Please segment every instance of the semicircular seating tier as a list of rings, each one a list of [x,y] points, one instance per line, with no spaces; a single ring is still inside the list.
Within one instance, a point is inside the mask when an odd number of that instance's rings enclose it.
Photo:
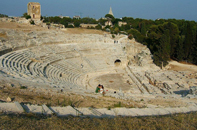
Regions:
[[[36,82],[40,82],[51,83],[55,84],[59,86],[65,86],[69,88],[77,88],[84,87],[83,81],[85,76],[89,73],[95,73],[105,71],[114,70],[115,66],[114,62],[118,59],[126,63],[126,56],[121,45],[110,43],[97,43],[93,44],[89,43],[82,43],[78,44],[64,44],[46,45],[38,46],[11,52],[4,55],[0,57],[0,65],[3,71],[13,76],[22,78],[30,80],[36,80]]]

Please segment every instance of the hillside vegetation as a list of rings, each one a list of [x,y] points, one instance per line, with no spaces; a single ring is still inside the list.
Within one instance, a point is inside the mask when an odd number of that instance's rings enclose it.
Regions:
[[[120,19],[112,17],[112,22],[114,26],[107,26],[102,30],[108,29],[113,34],[124,33],[128,34],[129,38],[135,38],[139,42],[148,46],[152,53],[154,57],[154,63],[160,67],[162,63],[167,66],[169,59],[173,59],[177,61],[185,61],[189,63],[197,64],[197,27],[197,23],[194,21],[181,20],[173,19],[164,19],[150,20],[137,18],[135,19],[131,17],[124,17]],[[49,17],[45,17],[45,22],[60,23],[65,25],[65,27],[70,27],[67,23],[74,23],[75,27],[79,27],[80,23],[93,24],[98,24],[97,29],[102,29],[101,26],[102,24],[102,27],[107,20],[102,18],[97,21],[95,19],[91,18],[73,19],[69,18]],[[119,26],[118,23],[120,21],[127,22],[126,25]]]

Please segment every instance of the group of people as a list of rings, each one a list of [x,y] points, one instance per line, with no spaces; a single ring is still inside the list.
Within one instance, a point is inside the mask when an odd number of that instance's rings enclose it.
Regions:
[[[99,84],[96,89],[95,92],[98,93],[105,94],[104,87],[103,85]]]
[[[114,44],[117,43],[119,42],[116,40],[114,40]]]

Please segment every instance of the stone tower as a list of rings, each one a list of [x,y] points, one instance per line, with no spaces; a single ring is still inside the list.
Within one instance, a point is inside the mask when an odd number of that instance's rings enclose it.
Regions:
[[[111,14],[113,16],[112,8],[110,7],[109,13],[107,14]]]
[[[35,19],[40,20],[41,16],[41,7],[40,3],[36,2],[29,2],[27,5],[27,14],[31,16],[32,19],[37,20]]]

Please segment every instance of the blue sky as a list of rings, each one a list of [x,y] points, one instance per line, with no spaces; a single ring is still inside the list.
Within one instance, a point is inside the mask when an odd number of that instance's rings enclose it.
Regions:
[[[152,19],[154,20],[158,18],[162,18],[166,19],[171,18],[180,19],[193,20],[197,21],[197,0],[39,0],[30,2],[39,2],[41,5],[41,12],[43,16],[58,16],[60,15],[73,17],[74,15],[78,15],[81,13],[82,17],[90,17],[97,18],[97,19],[105,16],[109,11],[110,5],[111,7],[115,17],[118,18],[124,17],[124,16],[136,18]],[[0,0],[0,13],[9,15],[10,16],[22,16],[23,12],[27,12],[27,3],[30,1],[24,0]]]

